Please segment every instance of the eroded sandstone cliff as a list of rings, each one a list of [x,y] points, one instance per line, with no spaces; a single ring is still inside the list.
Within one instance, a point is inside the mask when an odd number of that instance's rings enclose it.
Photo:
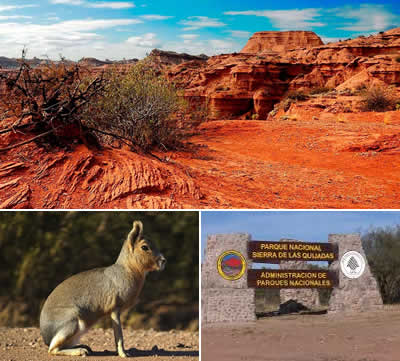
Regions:
[[[179,86],[185,89],[185,98],[194,106],[207,106],[209,119],[224,119],[249,118],[266,119],[276,104],[284,100],[290,91],[302,91],[311,92],[317,88],[335,89],[341,91],[376,85],[400,87],[400,27],[383,33],[324,45],[319,37],[311,32],[265,32],[255,33],[250,39],[241,53],[227,54],[212,57],[206,62],[191,61],[170,68],[166,75]]]
[[[282,52],[293,49],[302,48],[308,48],[323,45],[322,41],[313,31],[265,31],[261,32],[257,32],[253,34],[241,52],[244,53],[256,54],[274,52]]]

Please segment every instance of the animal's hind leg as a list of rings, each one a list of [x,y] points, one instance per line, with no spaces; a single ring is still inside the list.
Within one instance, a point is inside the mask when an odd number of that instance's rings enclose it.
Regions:
[[[79,347],[73,347],[74,342],[79,340],[79,337],[83,330],[81,331],[77,320],[72,320],[67,324],[62,327],[53,338],[50,344],[48,352],[51,354],[56,355],[82,356],[86,356],[90,353],[89,348]]]

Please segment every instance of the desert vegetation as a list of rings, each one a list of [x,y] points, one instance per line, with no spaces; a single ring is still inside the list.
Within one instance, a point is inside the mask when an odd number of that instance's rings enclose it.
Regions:
[[[310,96],[303,91],[304,90],[292,90],[294,91],[289,91],[287,94],[287,99],[289,99],[293,101],[303,101],[308,99],[309,97]]]
[[[1,118],[4,122],[0,133],[23,132],[30,135],[26,140],[12,144],[0,150],[5,151],[34,141],[42,145],[69,145],[80,140],[88,145],[114,144],[115,140],[125,143],[132,149],[138,151],[146,151],[155,147],[165,150],[178,147],[193,123],[184,119],[189,118],[186,104],[175,87],[151,66],[151,58],[132,65],[128,68],[122,69],[117,65],[111,65],[105,70],[95,72],[79,65],[61,61],[57,63],[53,62],[34,68],[24,59],[24,52],[19,69],[15,72],[8,72],[0,76],[6,87],[6,94],[1,99]]]
[[[374,228],[371,229],[363,235],[363,244],[368,260],[370,267],[378,282],[384,303],[400,303],[400,224],[392,227]]]
[[[87,70],[81,68],[77,65],[69,65],[63,62],[57,63],[50,63],[42,67],[34,68],[25,60],[23,55],[19,69],[15,72],[0,74],[0,79],[5,83],[6,94],[1,97],[1,103],[2,119],[12,117],[13,121],[2,127],[0,133],[23,131],[31,135],[27,140],[11,145],[0,150],[5,151],[33,141],[39,141],[54,145],[57,138],[66,133],[71,137],[76,133],[79,138],[83,135],[83,125],[80,116],[84,108],[92,99],[95,95],[99,94],[104,90],[105,82],[103,75],[91,78]]]
[[[134,212],[47,212],[1,212],[0,217],[0,247],[2,251],[0,255],[0,281],[2,285],[0,293],[0,326],[38,326],[39,313],[45,299],[59,283],[70,276],[79,272],[97,267],[108,266],[116,261],[123,241],[130,229],[133,219],[141,220],[146,228],[146,237],[154,241],[168,260],[167,268],[161,273],[148,274],[148,279],[157,278],[157,287],[144,287],[141,298],[147,302],[141,302],[128,313],[123,315],[124,324],[134,327],[162,329],[196,329],[198,320],[198,212]],[[109,326],[106,319],[101,325]]]
[[[392,88],[388,87],[373,86],[361,91],[362,101],[363,99],[363,110],[366,111],[384,112],[386,111],[395,110],[398,100]]]
[[[157,74],[153,67],[149,65],[149,60],[145,60],[129,68],[126,74],[118,72],[117,68],[111,68],[106,74],[107,83],[104,92],[99,96],[85,109],[84,122],[89,128],[101,134],[120,139],[134,147],[144,150],[154,147],[166,149],[175,148],[184,136],[184,118],[186,110],[186,104],[179,95],[177,89],[163,77]]]
[[[324,86],[320,86],[322,87],[315,87],[310,90],[310,95],[324,94],[328,93],[333,90],[332,88]]]

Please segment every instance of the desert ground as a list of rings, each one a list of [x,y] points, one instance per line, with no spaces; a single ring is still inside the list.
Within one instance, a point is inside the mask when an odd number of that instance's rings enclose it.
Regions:
[[[1,208],[235,208],[398,208],[400,204],[400,170],[398,156],[400,149],[400,111],[382,113],[356,113],[337,115],[314,116],[310,109],[303,113],[299,110],[297,120],[277,118],[269,121],[243,120],[211,121],[202,124],[197,134],[190,138],[191,145],[185,151],[156,154],[161,160],[120,149],[93,150],[80,145],[71,152],[63,151],[48,153],[32,144],[22,147],[19,151],[2,155],[0,197]],[[391,122],[386,121],[388,113]]]
[[[124,339],[125,347],[135,358],[135,360],[176,360],[187,361],[198,360],[199,350],[199,336],[198,332],[189,332],[172,330],[168,332],[160,332],[152,330],[140,330],[124,329]],[[56,359],[77,360],[83,359],[79,357],[48,356],[47,349],[42,339],[38,328],[8,328],[2,327],[0,330],[0,346],[1,350],[0,361],[52,360]],[[91,347],[93,354],[88,358],[91,359],[104,361],[121,359],[116,355],[113,332],[112,329],[92,329],[87,334],[82,337],[81,342]]]
[[[399,208],[400,175],[398,163],[400,120],[400,112],[392,112],[392,122],[389,126],[384,123],[382,114],[346,114],[343,122],[338,122],[338,116],[333,115],[315,119],[311,112],[308,116],[304,114],[296,120],[248,121],[217,121],[205,123],[202,127],[202,134],[192,139],[194,143],[203,147],[196,157],[182,153],[172,160],[182,165],[186,166],[205,194],[205,198],[200,200],[200,207],[231,208]]]
[[[262,318],[253,323],[229,324],[205,326],[202,330],[202,361],[216,360],[255,361],[357,361],[398,361],[400,353],[400,309],[392,309],[383,311],[346,316],[342,315],[333,316],[329,315],[290,315]]]

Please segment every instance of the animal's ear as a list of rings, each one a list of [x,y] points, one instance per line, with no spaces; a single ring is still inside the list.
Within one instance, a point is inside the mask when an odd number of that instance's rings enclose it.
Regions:
[[[131,244],[133,244],[137,241],[141,239],[143,234],[143,225],[141,221],[134,221],[133,223],[133,227],[128,236],[128,239]]]

